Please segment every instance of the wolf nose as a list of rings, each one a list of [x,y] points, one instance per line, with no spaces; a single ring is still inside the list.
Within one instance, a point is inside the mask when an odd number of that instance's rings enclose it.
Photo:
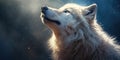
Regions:
[[[48,7],[46,6],[42,7],[41,8],[42,11],[44,14],[47,9],[48,11]]]

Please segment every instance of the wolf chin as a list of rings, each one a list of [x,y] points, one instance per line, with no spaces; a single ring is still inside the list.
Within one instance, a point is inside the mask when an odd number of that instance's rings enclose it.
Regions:
[[[96,18],[97,6],[98,5],[94,4],[87,6],[81,6],[76,4],[70,3],[68,4],[67,4],[58,9],[53,8],[49,7],[44,7],[40,8],[42,9],[41,19],[44,24],[50,28],[52,32],[52,36],[48,42],[49,46],[52,51],[52,55],[54,60],[120,60],[120,46],[116,43],[115,38],[113,38],[106,33],[97,22]]]

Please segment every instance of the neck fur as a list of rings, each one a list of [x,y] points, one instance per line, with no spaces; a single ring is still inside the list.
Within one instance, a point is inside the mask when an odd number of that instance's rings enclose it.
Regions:
[[[101,52],[100,54],[101,50],[105,52],[108,50],[106,49],[109,49],[114,50],[111,48],[115,46],[114,43],[112,43],[114,39],[113,39],[107,35],[97,23],[96,22],[93,28],[94,29],[83,28],[82,31],[87,33],[84,33],[82,38],[80,39],[75,39],[71,41],[73,42],[69,42],[69,43],[66,47],[65,39],[66,38],[61,35],[59,35],[59,36],[53,33],[52,37],[49,41],[49,45],[52,50],[52,52],[54,60],[87,60],[94,59],[94,55],[95,55],[97,51],[98,57],[101,53],[102,54]],[[105,54],[104,52],[103,54]],[[105,47],[102,47],[103,46]],[[107,50],[104,50],[105,49]]]

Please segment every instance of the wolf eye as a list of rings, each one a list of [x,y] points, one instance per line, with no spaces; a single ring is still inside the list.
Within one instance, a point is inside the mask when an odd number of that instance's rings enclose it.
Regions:
[[[65,10],[62,12],[66,13],[70,13],[70,11],[69,10]]]

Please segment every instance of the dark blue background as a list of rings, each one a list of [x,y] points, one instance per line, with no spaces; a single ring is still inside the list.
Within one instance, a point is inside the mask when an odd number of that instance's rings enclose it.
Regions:
[[[21,10],[21,6],[25,8],[27,8],[29,7],[28,2],[29,4],[31,0],[0,0],[0,60],[50,60],[50,52],[47,48],[47,39],[49,39],[51,33],[48,28],[45,27],[41,22],[39,17],[40,13],[40,6],[37,6],[37,8],[35,11],[33,10],[36,8],[31,8],[34,12],[33,13],[32,14],[30,9],[25,9]],[[117,41],[120,41],[120,1],[118,0],[74,0],[71,2],[77,3],[81,5],[89,5],[93,3],[96,3],[98,6],[97,19],[100,24],[101,24],[105,31],[111,35],[112,36],[117,38]],[[61,3],[67,3],[71,1],[69,0],[60,0],[63,2]],[[37,0],[37,1],[38,5],[42,5],[40,0]],[[25,4],[21,5],[20,1],[24,1],[23,2],[21,2]],[[50,4],[53,5],[58,6],[55,4]],[[31,7],[36,7],[36,6],[37,5],[33,6]],[[32,2],[36,1],[36,0],[32,0],[34,1]],[[50,0],[52,1],[54,0]]]

